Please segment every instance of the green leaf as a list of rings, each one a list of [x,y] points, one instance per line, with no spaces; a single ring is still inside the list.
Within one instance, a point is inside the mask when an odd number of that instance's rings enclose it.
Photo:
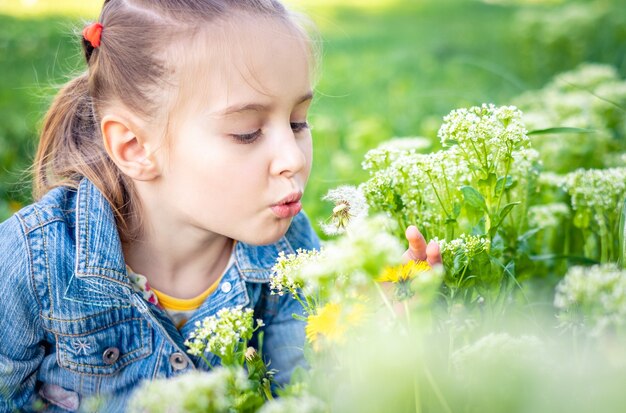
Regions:
[[[518,242],[524,242],[526,241],[543,229],[542,227],[537,227],[539,228],[534,228],[530,229],[526,232],[520,236],[518,238]]]
[[[302,316],[296,313],[292,313],[292,317],[297,320],[300,321],[307,321],[307,317]]]
[[[460,215],[462,206],[461,205],[460,203],[456,202],[453,205],[452,214],[454,218],[456,218]]]
[[[487,233],[485,219],[484,215],[473,228],[472,226],[471,232],[470,230],[471,235],[487,236]]]
[[[458,141],[454,139],[446,139],[444,143],[443,144],[444,147],[451,147],[455,145],[458,145]]]
[[[508,214],[510,213],[514,206],[520,204],[520,202],[514,202],[506,205],[500,209],[495,218],[495,224],[489,228],[489,235],[493,237]]]
[[[488,212],[484,197],[480,194],[477,190],[470,186],[464,186],[460,188],[466,204],[476,209],[480,209],[486,212]]]
[[[499,196],[503,191],[503,186],[505,191],[506,190],[507,190],[514,186],[514,181],[512,176],[510,175],[505,176],[507,177],[499,177],[496,183],[494,194],[495,196]]]
[[[511,211],[515,205],[518,205],[522,203],[520,202],[513,202],[504,206],[499,212],[499,220],[498,225],[502,222]]]
[[[577,227],[583,229],[588,228],[590,224],[591,220],[591,216],[590,211],[586,208],[584,208],[577,211],[576,212],[573,220],[573,224]]]
[[[529,132],[526,134],[530,136],[534,135],[555,134],[581,133],[594,133],[598,131],[591,129],[580,128],[570,127],[554,127],[550,128],[535,130]]]

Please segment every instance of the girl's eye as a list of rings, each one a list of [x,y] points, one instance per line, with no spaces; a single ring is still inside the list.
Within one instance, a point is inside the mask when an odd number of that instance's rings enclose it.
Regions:
[[[250,144],[256,141],[260,137],[262,133],[261,128],[251,133],[245,134],[232,134],[231,136],[239,143],[246,144]],[[291,128],[294,133],[298,133],[306,129],[309,129],[309,126],[308,122],[291,122],[290,124]]]
[[[309,126],[308,122],[291,122],[290,124],[292,129],[294,133],[297,133],[309,128]]]
[[[257,140],[261,135],[261,131],[260,129],[256,131],[248,134],[236,134],[230,135],[238,142],[244,144],[250,144]]]

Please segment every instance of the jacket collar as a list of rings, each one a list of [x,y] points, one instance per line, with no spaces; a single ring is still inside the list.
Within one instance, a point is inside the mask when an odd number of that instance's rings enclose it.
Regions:
[[[75,232],[76,252],[75,271],[68,283],[64,298],[72,301],[83,302],[93,305],[106,307],[124,305],[128,305],[132,292],[132,287],[126,272],[125,262],[113,212],[108,202],[99,190],[88,179],[83,179],[78,186],[75,201],[75,217],[76,221]]]
[[[79,183],[76,200],[76,243],[77,247],[76,264],[76,276],[80,278],[91,277],[96,277],[104,281],[108,281],[122,288],[132,288],[126,272],[126,266],[114,215],[109,203],[104,196],[94,184],[86,178]],[[293,248],[284,236],[273,244],[258,246],[237,242],[235,248],[235,264],[245,280],[252,282],[261,282],[268,281],[271,275],[271,270],[274,265],[279,252],[294,253]]]
[[[262,282],[269,281],[272,271],[274,265],[278,256],[279,252],[283,251],[287,254],[295,252],[285,236],[284,236],[276,242],[272,244],[260,246],[255,246],[239,242],[235,247],[235,263],[244,280],[251,282]]]
[[[127,275],[125,262],[121,244],[113,212],[107,200],[94,184],[87,179],[83,179],[79,185],[76,200],[76,277],[96,277],[112,282],[121,286],[130,288],[130,283]]]

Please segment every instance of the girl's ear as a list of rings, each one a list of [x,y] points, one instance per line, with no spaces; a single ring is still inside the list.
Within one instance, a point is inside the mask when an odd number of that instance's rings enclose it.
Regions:
[[[150,144],[137,133],[138,127],[129,120],[120,116],[108,114],[103,117],[101,123],[101,128],[105,149],[113,161],[120,169],[123,173],[133,179],[143,181],[148,181],[157,178],[160,174],[156,159],[151,151]]]

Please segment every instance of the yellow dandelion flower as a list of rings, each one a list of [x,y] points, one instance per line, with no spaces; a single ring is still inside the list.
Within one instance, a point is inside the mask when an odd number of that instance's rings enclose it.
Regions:
[[[402,283],[414,279],[417,275],[431,270],[430,265],[425,261],[418,260],[416,261],[411,260],[405,264],[386,268],[383,272],[377,279],[377,281],[381,282]]]
[[[337,303],[329,303],[317,310],[317,314],[311,315],[307,318],[307,324],[305,329],[307,340],[312,343],[314,351],[320,351],[322,342],[329,343],[341,344],[345,342],[345,334],[349,327],[360,325],[364,319],[365,313],[365,306],[361,304],[356,304],[346,309]]]

